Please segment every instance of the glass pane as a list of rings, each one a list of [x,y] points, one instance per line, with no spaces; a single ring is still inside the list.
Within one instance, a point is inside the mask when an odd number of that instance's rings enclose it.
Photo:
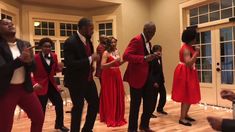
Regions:
[[[203,57],[207,56],[211,56],[211,45],[210,44],[208,45],[201,45],[201,56]]]
[[[196,44],[200,44],[200,39],[201,41],[200,37],[200,33],[197,33],[196,40]]]
[[[202,45],[204,43],[211,43],[211,32],[209,31],[205,31],[207,32],[201,32],[201,41]]]
[[[105,29],[105,24],[99,24],[99,29]]]
[[[208,22],[208,14],[200,16],[199,17],[199,23],[203,23]]]
[[[191,9],[190,12],[190,17],[198,15],[198,8],[193,8],[195,9]]]
[[[60,36],[66,36],[65,31],[66,30],[61,30],[60,32]]]
[[[60,23],[60,29],[65,29],[65,24],[64,23]]]
[[[233,79],[234,81],[233,76],[233,71],[222,71],[221,74],[221,83],[224,84],[233,84]]]
[[[53,30],[49,30],[49,34],[50,36],[54,36],[55,35],[55,31]]]
[[[10,20],[12,20],[12,17],[7,15],[7,17],[6,18]]]
[[[198,70],[198,78],[201,83],[201,72],[202,71]]]
[[[60,43],[60,50],[63,50],[64,49],[63,44],[65,43]]]
[[[51,50],[52,49],[54,52],[55,48],[55,44],[53,42]]]
[[[48,35],[48,30],[46,29],[42,29],[42,35]]]
[[[228,27],[230,28],[224,28],[220,29],[220,41],[227,41],[232,40],[232,27]]]
[[[112,36],[112,30],[106,30],[106,35],[108,36]]]
[[[204,5],[204,6],[199,7],[199,14],[209,13],[208,12],[208,5]]]
[[[200,60],[202,60],[198,58],[195,63],[195,65],[197,69],[201,69],[201,65]]]
[[[72,34],[76,34],[77,32],[78,31],[73,31]]]
[[[41,28],[41,22],[37,21],[34,22],[34,27],[37,28]]]
[[[221,57],[221,66],[222,70],[232,70],[233,68],[233,57]]]
[[[73,24],[73,30],[77,30],[77,24]]]
[[[209,58],[202,58],[202,69],[205,69],[203,70],[208,69],[208,70],[212,69],[212,62],[211,57]]]
[[[99,36],[102,35],[106,35],[105,32],[106,31],[99,31]]]
[[[227,9],[223,10],[221,12],[221,19],[232,17],[232,8]]]
[[[202,71],[202,82],[207,83],[212,83],[212,72],[210,71]]]
[[[66,28],[67,30],[71,30],[72,29],[71,24],[66,24]]]
[[[228,42],[226,43],[221,43],[220,46],[220,52],[221,56],[228,55],[233,55],[233,49],[232,42]]]
[[[212,2],[209,6],[210,12],[219,10],[219,3],[217,2],[213,3]]]
[[[221,9],[225,8],[232,7],[232,0],[221,0]]]
[[[64,58],[64,52],[62,51],[60,52],[61,58]]]
[[[49,27],[50,29],[54,29],[54,23],[53,22],[49,22]]]
[[[67,36],[71,36],[72,35],[72,31],[67,31]]]
[[[112,23],[107,23],[106,25],[106,29],[112,29]]]
[[[48,28],[48,23],[46,22],[42,22],[42,28]]]
[[[1,19],[7,18],[6,17],[6,15],[5,14],[1,14]]]
[[[41,35],[41,29],[35,29],[35,35]]]
[[[190,25],[194,25],[198,24],[198,17],[192,17],[194,18],[190,18]]]
[[[210,21],[213,21],[221,19],[220,18],[220,13],[218,12],[212,12],[214,13],[210,13]]]

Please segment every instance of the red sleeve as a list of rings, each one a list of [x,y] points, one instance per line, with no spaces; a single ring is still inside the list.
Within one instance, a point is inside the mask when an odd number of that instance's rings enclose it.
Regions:
[[[138,39],[134,38],[135,39],[132,39],[124,53],[123,58],[123,60],[133,63],[146,63],[144,60],[144,55],[142,55],[138,54],[138,50],[139,46],[137,45],[140,45],[140,41]]]

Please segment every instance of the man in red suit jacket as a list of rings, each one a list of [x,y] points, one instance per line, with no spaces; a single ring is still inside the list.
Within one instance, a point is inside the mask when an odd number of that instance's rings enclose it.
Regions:
[[[105,35],[101,35],[99,38],[100,43],[97,48],[96,51],[98,55],[99,53],[100,57],[102,57],[103,53],[105,50],[105,45],[104,44],[106,40],[107,42],[107,37]],[[101,66],[101,58],[98,62],[97,60],[96,67],[96,71],[95,76],[99,78],[100,83],[101,85],[101,71],[102,73]]]
[[[139,109],[141,101],[141,98],[143,98],[143,113],[141,118],[140,129],[146,132],[150,132],[152,131],[149,127],[149,122],[152,112],[153,114],[154,108],[154,102],[155,90],[153,86],[150,84],[152,84],[151,79],[151,73],[150,75],[151,68],[149,63],[157,56],[153,54],[152,54],[150,41],[154,35],[156,31],[156,27],[154,23],[153,22],[149,22],[144,25],[143,33],[133,38],[130,42],[124,53],[123,58],[126,61],[128,61],[128,65],[124,76],[124,81],[128,82],[130,86],[130,94],[131,98],[130,107],[129,119],[128,132],[137,132],[138,121],[138,117]]]
[[[42,106],[44,112],[45,114],[45,111],[48,99],[50,99],[50,100],[55,107],[56,113],[55,129],[59,129],[64,132],[67,132],[69,129],[65,127],[63,122],[64,118],[63,111],[63,101],[60,94],[60,90],[57,85],[55,81],[54,76],[57,72],[61,72],[63,68],[63,63],[58,63],[57,56],[55,53],[51,52],[51,47],[53,43],[53,41],[49,38],[44,38],[39,41],[39,47],[40,47],[42,51],[35,55],[36,70],[33,73],[33,77],[34,87],[36,94],[37,94]]]

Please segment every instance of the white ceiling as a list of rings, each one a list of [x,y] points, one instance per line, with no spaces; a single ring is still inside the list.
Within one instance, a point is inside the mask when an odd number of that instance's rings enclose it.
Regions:
[[[69,8],[84,9],[89,9],[103,7],[107,6],[116,5],[120,3],[121,2],[116,2],[119,0],[19,0],[20,2],[28,4],[35,4],[45,6],[53,6]]]

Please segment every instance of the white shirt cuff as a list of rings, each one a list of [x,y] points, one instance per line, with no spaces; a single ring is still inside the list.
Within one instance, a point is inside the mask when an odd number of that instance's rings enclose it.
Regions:
[[[33,85],[33,88],[39,84],[37,83]]]
[[[92,62],[92,57],[90,55],[89,58],[88,57],[89,60],[90,65]]]

